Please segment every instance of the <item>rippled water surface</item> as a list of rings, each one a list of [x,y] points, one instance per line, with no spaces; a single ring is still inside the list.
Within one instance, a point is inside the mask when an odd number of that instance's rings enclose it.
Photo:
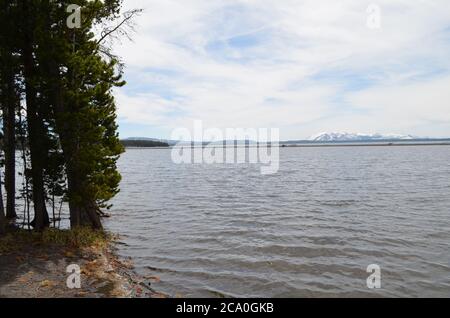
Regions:
[[[128,149],[118,164],[123,177],[120,194],[114,200],[113,217],[107,221],[107,228],[123,235],[118,252],[123,256],[132,258],[140,274],[160,277],[161,281],[151,285],[157,290],[176,296],[196,297],[213,296],[278,297],[371,296],[450,296],[450,147],[440,146],[407,147],[280,148],[280,171],[273,175],[261,175],[258,165],[176,165],[171,162],[170,149]],[[366,268],[370,264],[378,264],[382,271],[382,288],[376,291],[368,289]]]

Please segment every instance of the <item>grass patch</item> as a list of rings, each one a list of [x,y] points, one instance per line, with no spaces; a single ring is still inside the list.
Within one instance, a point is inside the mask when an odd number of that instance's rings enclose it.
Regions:
[[[104,231],[93,230],[89,228],[85,227],[81,227],[73,230],[64,230],[48,229],[42,233],[42,244],[55,244],[64,246],[75,247],[103,246],[104,246],[113,238],[109,234]]]
[[[81,227],[76,229],[70,230],[47,229],[42,232],[38,232],[23,230],[21,229],[8,232],[7,234],[0,238],[0,254],[11,252],[29,246],[48,246],[55,245],[63,247],[77,248],[90,247],[94,246],[99,247],[106,246],[113,238],[111,235],[104,231],[93,230],[87,227]]]

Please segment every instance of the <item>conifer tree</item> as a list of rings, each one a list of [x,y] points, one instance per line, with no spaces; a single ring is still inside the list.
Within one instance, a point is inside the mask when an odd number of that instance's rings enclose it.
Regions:
[[[63,154],[67,179],[67,189],[66,194],[69,204],[71,223],[72,228],[87,225],[97,228],[102,228],[99,213],[101,208],[108,208],[107,202],[118,192],[120,177],[116,167],[116,162],[123,149],[118,139],[114,99],[111,88],[125,84],[121,80],[121,75],[117,68],[118,60],[111,57],[107,61],[100,55],[99,44],[91,31],[94,24],[106,19],[112,19],[118,12],[121,1],[99,2],[78,1],[83,10],[83,26],[77,30],[60,27],[52,28],[66,13],[60,10],[65,6],[54,6],[48,1],[46,31],[45,48],[37,53],[53,88],[49,90],[51,96],[49,104],[53,108],[55,129],[59,136]]]

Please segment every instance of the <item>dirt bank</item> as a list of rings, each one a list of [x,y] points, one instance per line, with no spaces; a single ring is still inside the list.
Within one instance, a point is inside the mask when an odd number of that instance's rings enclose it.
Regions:
[[[18,234],[12,233],[6,238],[0,239],[0,297],[17,298],[29,297],[40,298],[60,298],[83,297],[93,298],[134,297],[165,297],[165,295],[153,291],[147,281],[137,276],[133,271],[131,263],[119,259],[114,252],[114,240],[109,240],[100,244],[94,243],[81,247],[74,247],[70,245],[45,242],[40,238],[27,238],[27,234],[22,233]],[[66,281],[73,272],[67,273],[68,265],[77,265],[80,269],[80,288],[69,288]]]

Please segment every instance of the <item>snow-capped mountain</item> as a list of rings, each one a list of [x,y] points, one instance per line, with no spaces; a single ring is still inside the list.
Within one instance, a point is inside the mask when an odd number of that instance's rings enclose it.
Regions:
[[[406,135],[390,134],[386,135],[380,134],[348,133],[344,132],[330,132],[332,133],[325,132],[311,137],[309,140],[312,141],[320,141],[324,142],[337,141],[359,141],[382,140],[408,140],[415,139],[415,137],[410,135]]]

